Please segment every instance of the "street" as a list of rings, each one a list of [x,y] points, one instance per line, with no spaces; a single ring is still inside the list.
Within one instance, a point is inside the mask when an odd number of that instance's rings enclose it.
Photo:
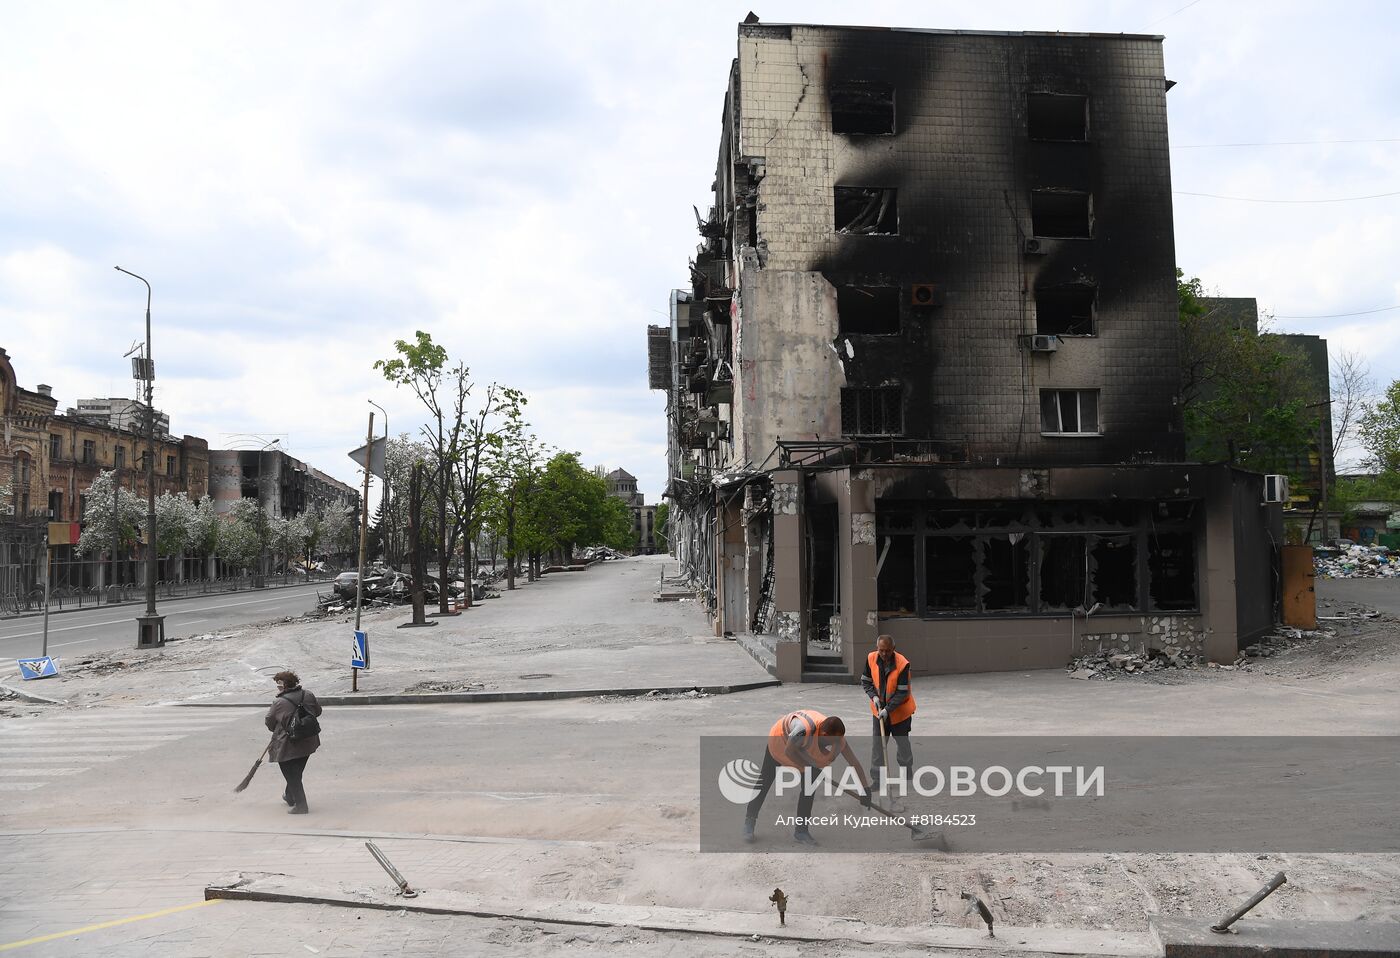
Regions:
[[[158,611],[166,616],[166,637],[172,639],[288,616],[296,616],[316,608],[316,590],[329,591],[330,585],[325,582],[259,591],[232,592],[157,601]],[[135,617],[145,611],[143,602],[50,614],[48,651],[53,655],[73,657],[81,654],[134,647],[136,638]],[[40,655],[43,616],[29,616],[0,620],[0,660]]]
[[[564,904],[652,907],[658,915],[698,910],[724,926],[773,925],[769,893],[782,886],[792,900],[789,925],[847,915],[880,930],[888,955],[947,953],[899,944],[922,935],[975,934],[959,891],[981,888],[1017,940],[981,953],[1027,955],[1066,947],[1064,936],[1108,935],[1079,953],[1139,954],[1149,913],[1214,913],[1256,887],[1261,873],[1286,867],[1290,883],[1259,910],[1261,915],[1399,917],[1400,863],[1393,855],[988,854],[900,857],[864,853],[821,855],[819,883],[810,856],[789,854],[790,837],[766,825],[749,854],[709,854],[698,851],[696,774],[701,736],[761,733],[781,713],[800,707],[853,716],[864,703],[848,685],[788,685],[727,695],[603,696],[535,702],[330,707],[322,717],[322,746],[306,768],[309,816],[286,815],[278,768],[263,764],[245,793],[232,791],[267,742],[261,714],[273,691],[264,673],[246,705],[194,708],[142,703],[200,699],[227,679],[167,656],[138,671],[113,673],[125,685],[121,703],[75,708],[0,702],[0,945],[20,943],[34,955],[276,955],[300,952],[332,955],[585,954],[857,955],[870,949],[851,940],[812,944],[721,934],[696,935],[628,927],[588,928],[480,915]],[[1081,682],[1054,671],[918,677],[921,735],[1096,734],[1254,734],[1285,715],[1294,734],[1396,734],[1394,643],[1373,634],[1363,671],[1329,668],[1320,649],[1272,659],[1266,671],[1183,673],[1163,681]],[[444,666],[475,672],[504,655],[511,671],[533,670],[548,655],[561,685],[591,659],[704,656],[746,679],[732,644],[705,637],[703,613],[691,604],[650,602],[660,558],[605,563],[582,574],[553,576],[427,632]],[[483,902],[477,917],[371,912],[321,905],[202,901],[205,886],[275,872],[291,881],[384,893],[393,887],[363,845],[372,838],[430,906],[436,895],[470,895]],[[295,668],[308,641],[300,624],[260,629],[263,659],[286,641],[281,659]],[[390,610],[381,613],[378,661],[386,671],[404,650]],[[501,637],[507,619],[533,646]]]

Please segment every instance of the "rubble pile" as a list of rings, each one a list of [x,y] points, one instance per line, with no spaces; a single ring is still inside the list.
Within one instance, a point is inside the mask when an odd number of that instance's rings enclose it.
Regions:
[[[596,546],[582,552],[580,558],[585,562],[603,561],[630,558],[627,554],[618,551],[605,546]]]
[[[1102,651],[1080,656],[1072,660],[1066,668],[1069,677],[1077,679],[1101,679],[1112,680],[1123,674],[1138,674],[1169,669],[1188,669],[1196,666],[1200,660],[1194,653],[1175,649],[1168,651],[1152,649],[1145,652],[1116,651]]]
[[[1334,578],[1393,577],[1400,576],[1400,554],[1393,553],[1387,546],[1350,545],[1339,549],[1316,549],[1314,557],[1316,576],[1323,578]]]

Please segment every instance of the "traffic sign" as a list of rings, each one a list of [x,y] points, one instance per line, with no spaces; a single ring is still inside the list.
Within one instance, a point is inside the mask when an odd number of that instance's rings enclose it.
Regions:
[[[46,656],[38,658],[21,659],[17,660],[23,680],[28,680],[58,676],[58,663],[56,658]]]
[[[352,669],[369,669],[370,658],[367,632],[356,630],[354,634],[354,641],[351,665]]]

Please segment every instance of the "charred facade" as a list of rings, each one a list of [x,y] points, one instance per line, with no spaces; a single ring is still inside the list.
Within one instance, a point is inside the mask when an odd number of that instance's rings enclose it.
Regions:
[[[691,267],[691,289],[672,292],[670,330],[649,330],[652,387],[667,390],[672,546],[708,599],[717,630],[733,634],[781,678],[852,676],[880,632],[893,633],[923,671],[1060,666],[1087,644],[1170,645],[1218,660],[1273,623],[1271,542],[1279,509],[1264,505],[1262,476],[1183,462],[1176,279],[1161,37],[947,32],[743,23],[724,105],[712,207],[697,219],[702,241]]]

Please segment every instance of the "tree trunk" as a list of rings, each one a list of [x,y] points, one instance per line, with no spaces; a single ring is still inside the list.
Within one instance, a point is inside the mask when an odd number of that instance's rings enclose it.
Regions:
[[[464,534],[464,588],[463,607],[469,609],[473,604],[473,589],[476,569],[475,560],[475,553],[473,537],[469,534]]]
[[[414,463],[410,481],[408,526],[411,545],[411,572],[412,622],[417,625],[426,624],[424,591],[425,569],[425,559],[421,533],[422,479],[422,463]]]
[[[440,468],[438,500],[439,546],[439,613],[445,615],[450,612],[448,588],[449,575],[447,503],[446,471]]]
[[[515,580],[516,553],[515,544],[515,518],[513,505],[507,505],[506,510],[507,521],[506,538],[506,569],[507,591],[512,591],[516,589]]]

